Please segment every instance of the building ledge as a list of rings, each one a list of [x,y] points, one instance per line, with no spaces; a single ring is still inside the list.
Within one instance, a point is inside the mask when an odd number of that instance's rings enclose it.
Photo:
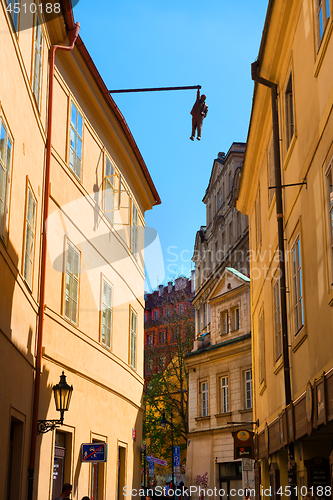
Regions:
[[[213,415],[218,418],[218,417],[222,417],[231,416],[232,414],[232,412],[228,412],[224,413],[221,413]]]
[[[195,420],[198,421],[210,420],[211,418],[210,414],[209,416],[201,417],[196,417]]]
[[[253,412],[253,408],[248,408],[250,409],[245,409],[239,410],[239,413],[244,414],[248,413],[252,413]]]
[[[225,341],[196,350],[186,354],[185,357],[186,358],[204,353],[212,350],[217,349],[236,343],[246,340],[251,338],[251,332],[234,338],[229,339]]]

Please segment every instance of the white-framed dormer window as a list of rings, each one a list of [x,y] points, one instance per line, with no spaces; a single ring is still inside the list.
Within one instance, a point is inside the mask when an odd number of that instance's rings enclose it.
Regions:
[[[112,286],[104,279],[102,279],[102,297],[101,304],[102,308],[101,313],[101,343],[107,347],[111,348],[112,319]]]
[[[294,330],[295,336],[304,324],[303,294],[303,285],[302,266],[301,249],[301,245],[300,236],[297,237],[292,247],[291,255],[292,253],[292,282],[293,286],[292,295],[293,302],[294,322]]]
[[[77,107],[75,105],[71,100],[70,130],[70,138],[69,161],[69,167],[75,174],[80,180],[81,178],[82,151],[83,137],[83,118]]]
[[[200,387],[201,405],[201,416],[204,417],[208,416],[209,412],[208,411],[208,381],[206,381],[200,383]]]
[[[228,376],[224,376],[220,377],[220,413],[228,413],[229,411],[229,391],[228,380]]]
[[[32,88],[36,101],[38,108],[40,107],[41,88],[42,74],[43,45],[43,38],[42,27],[38,13],[36,13],[35,16],[34,39],[33,54],[33,69],[32,84]]]
[[[317,51],[318,51],[323,37],[328,20],[330,17],[330,0],[314,0],[315,9],[316,27]]]
[[[4,122],[3,118],[0,117],[0,238],[6,239],[5,238],[7,230],[9,207],[10,184],[11,180],[12,151],[13,147],[13,142],[8,132],[8,130]]]
[[[220,319],[221,331],[221,335],[228,334],[229,332],[229,311],[227,310],[220,312]]]
[[[244,372],[244,379],[245,386],[244,384],[245,390],[245,409],[252,409],[253,407],[253,402],[252,381],[252,369],[249,369]]]

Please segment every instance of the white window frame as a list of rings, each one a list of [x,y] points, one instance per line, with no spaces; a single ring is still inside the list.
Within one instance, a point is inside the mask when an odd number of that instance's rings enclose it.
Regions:
[[[265,335],[264,316],[264,312],[263,308],[262,308],[259,314],[258,320],[259,338],[259,353],[260,357],[259,370],[259,381],[262,385],[265,381]]]
[[[316,27],[317,51],[318,52],[325,32],[328,21],[330,17],[330,11],[331,7],[330,4],[330,0],[314,0],[315,21]]]
[[[112,162],[107,154],[105,154],[104,167],[104,212],[109,221],[114,225],[115,198],[115,168]]]
[[[0,116],[0,238],[5,240],[7,235],[8,229],[9,206],[11,183],[11,173],[13,157],[13,140],[8,131],[8,128],[2,116]]]
[[[80,252],[76,246],[72,244],[70,240],[66,239],[65,265],[65,269],[64,276],[65,280],[64,293],[64,314],[65,318],[73,324],[76,325],[78,324],[79,302],[79,296],[80,274]],[[78,256],[77,273],[75,273],[75,268],[73,272],[68,269],[68,257],[70,253]],[[76,314],[74,320],[71,314],[71,307],[69,311],[70,315],[66,314],[67,297],[69,297],[71,302],[76,304]],[[70,287],[76,282],[76,294],[71,295],[70,290],[67,294],[68,288],[68,282]]]
[[[278,276],[273,279],[273,307],[274,329],[274,344],[275,344],[274,348],[275,362],[282,356],[282,332],[281,313],[280,290],[280,280]]]
[[[292,284],[293,313],[294,323],[294,331],[295,337],[304,325],[304,313],[303,290],[302,258],[301,253],[301,241],[300,234],[298,234],[295,239],[291,249],[291,262]]]
[[[225,335],[230,333],[229,316],[229,310],[222,310],[220,314],[220,323],[221,335]]]
[[[200,382],[200,399],[201,417],[205,417],[209,416],[209,396],[208,381],[204,381]]]
[[[70,169],[80,181],[82,177],[82,165],[83,143],[83,136],[84,122],[83,115],[79,108],[73,100],[70,100],[69,128],[69,155],[68,164]],[[75,124],[73,120],[72,121],[73,115],[73,107],[76,113],[75,118]],[[79,150],[78,145],[80,144],[81,151],[79,157]]]
[[[158,310],[154,310],[153,314],[153,318],[154,320],[158,320],[158,315],[159,317],[158,312]]]
[[[135,258],[137,258],[138,242],[138,209],[136,205],[132,199],[131,206],[131,250]]]
[[[36,101],[38,107],[40,110],[41,92],[42,79],[43,61],[43,35],[42,24],[39,17],[39,15],[36,11],[35,15],[34,30],[33,57],[32,83],[32,88]]]
[[[101,293],[101,344],[109,349],[111,349],[112,344],[112,333],[113,311],[113,286],[107,281],[102,274]],[[109,325],[106,324],[106,315],[110,316],[109,317]],[[105,291],[107,291],[107,295],[110,295],[107,298]]]
[[[252,373],[252,369],[248,369],[250,370],[245,370],[244,375],[244,393],[245,409],[252,409],[253,407],[253,388]]]
[[[325,173],[325,182],[326,194],[327,220],[328,234],[329,254],[330,278],[330,285],[333,289],[333,163],[332,160]]]
[[[6,2],[7,6],[5,8],[8,13],[10,16],[12,24],[13,24],[14,30],[17,34],[18,30],[19,15],[20,9],[20,4],[19,0],[15,1],[16,0],[6,0]]]
[[[26,196],[25,209],[25,223],[24,236],[23,259],[23,267],[22,271],[23,277],[28,286],[32,290],[34,266],[35,243],[36,233],[37,200],[34,194],[29,182],[27,182]],[[32,211],[30,205],[30,201],[32,204]]]
[[[229,383],[228,385],[229,380],[227,379],[229,379],[228,375],[224,375],[220,377],[220,412],[221,414],[230,412],[229,411]]]
[[[130,350],[129,363],[131,367],[135,370],[137,369],[137,314],[131,306],[130,308]]]
[[[166,343],[166,331],[161,331],[160,334],[160,342],[162,343]]]
[[[294,136],[295,130],[295,122],[294,103],[293,99],[294,89],[293,82],[292,71],[290,71],[287,83],[285,89],[284,97],[285,101],[285,126],[286,148],[287,152]]]

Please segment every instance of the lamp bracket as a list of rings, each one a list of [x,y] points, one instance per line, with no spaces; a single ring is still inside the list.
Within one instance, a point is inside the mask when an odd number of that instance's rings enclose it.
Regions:
[[[38,435],[46,433],[59,427],[63,424],[63,422],[60,418],[60,420],[38,420],[37,429],[37,433]]]

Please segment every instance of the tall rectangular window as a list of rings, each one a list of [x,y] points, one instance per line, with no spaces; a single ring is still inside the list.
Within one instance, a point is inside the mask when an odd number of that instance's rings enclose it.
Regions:
[[[130,364],[132,368],[136,369],[137,362],[136,357],[137,334],[137,317],[136,313],[132,310],[131,309],[130,322]]]
[[[293,89],[292,74],[290,73],[289,79],[286,87],[285,94],[285,99],[286,121],[286,149],[288,150],[290,144],[294,134],[294,119],[293,96]]]
[[[264,382],[265,378],[265,349],[264,328],[264,314],[263,309],[262,309],[259,315],[259,345],[260,357],[259,374],[259,378],[260,384]]]
[[[36,201],[31,190],[29,185],[27,190],[26,209],[25,232],[24,239],[25,243],[24,248],[24,254],[23,275],[25,280],[31,289],[32,286],[33,276],[34,246],[35,248],[35,230],[36,208]]]
[[[136,206],[134,202],[132,200],[132,215],[131,219],[132,223],[131,240],[131,250],[135,257],[137,256],[137,243],[138,223],[138,211]]]
[[[232,325],[232,331],[234,331],[238,330],[240,326],[239,323],[239,307],[235,307],[237,308],[232,309],[231,313]]]
[[[269,187],[271,187],[275,186],[275,179],[274,158],[273,137],[272,138],[269,145],[268,150],[268,165],[269,183]],[[275,190],[273,189],[269,189],[269,207],[273,199]]]
[[[295,328],[295,336],[304,324],[303,297],[302,272],[301,256],[301,252],[300,237],[297,237],[296,241],[292,248],[292,271],[293,293],[294,324]]]
[[[331,285],[333,288],[333,169],[331,165],[326,173],[326,184],[327,202],[328,224],[329,249],[329,253],[331,274]]]
[[[316,23],[317,39],[317,49],[319,49],[320,45],[326,26],[328,20],[330,16],[330,4],[329,0],[315,0]]]
[[[81,179],[81,169],[82,153],[83,131],[83,120],[82,116],[72,101],[71,103],[71,108],[70,131],[70,141],[69,162],[69,166],[78,178]]]
[[[78,250],[69,242],[67,242],[66,263],[66,271],[65,304],[65,317],[75,324],[77,323],[78,307],[79,280],[80,264],[80,254]]]
[[[229,311],[228,310],[221,312],[220,320],[221,322],[221,335],[230,333],[229,332]]]
[[[105,156],[105,162],[104,185],[104,209],[106,216],[112,224],[114,221],[115,198],[114,183],[114,167],[108,156]]]
[[[221,413],[225,413],[229,412],[229,405],[228,384],[228,376],[224,376],[220,378],[220,411]]]
[[[33,87],[33,91],[38,107],[40,106],[41,83],[42,75],[42,68],[43,46],[43,36],[42,29],[40,21],[38,14],[36,14],[35,17],[34,45],[33,73],[33,82],[32,80]]]
[[[208,382],[202,382],[200,386],[201,398],[201,416],[203,417],[208,416]]]
[[[18,29],[18,22],[20,6],[20,4],[21,3],[10,0],[7,0],[7,5],[6,9],[8,13],[9,11],[12,20],[15,31],[19,30]]]
[[[280,294],[280,280],[275,278],[273,285],[273,298],[274,320],[274,325],[275,347],[275,362],[279,359],[282,354],[282,340],[281,317]]]
[[[252,380],[252,369],[245,371],[244,375],[245,377],[245,408],[248,409],[252,409],[253,405],[252,381]]]
[[[108,282],[103,279],[102,282],[102,322],[101,341],[106,347],[111,348],[111,341],[112,319],[112,287]]]
[[[10,184],[11,172],[12,150],[12,141],[4,124],[2,119],[0,119],[0,237],[4,238],[6,233],[7,218],[9,209],[9,202]]]
[[[258,252],[261,246],[262,237],[261,232],[261,216],[260,209],[261,205],[260,200],[260,191],[259,189],[257,196],[255,204],[255,210],[256,230],[256,247]]]

